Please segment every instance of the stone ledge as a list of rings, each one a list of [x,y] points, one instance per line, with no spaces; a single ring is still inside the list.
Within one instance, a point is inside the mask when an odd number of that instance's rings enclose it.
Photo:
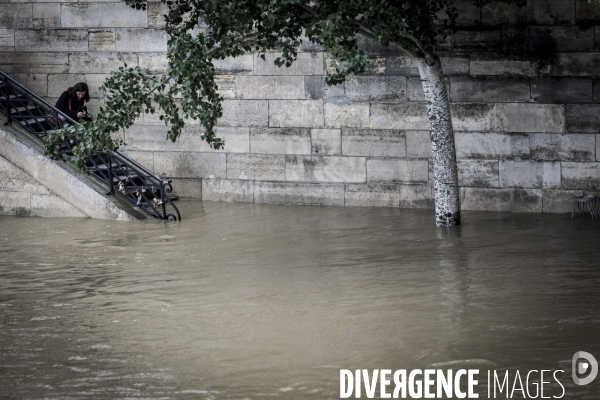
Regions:
[[[202,179],[202,196],[203,200],[233,202],[254,202],[254,181],[250,180],[237,180],[215,179]]]
[[[399,207],[400,198],[399,185],[395,184],[348,184],[345,188],[345,206],[364,206],[387,207]]]
[[[573,201],[573,197],[581,196],[583,191],[577,190],[546,189],[548,190],[543,190],[543,213],[567,213],[572,211]]]
[[[299,183],[281,182],[255,182],[254,187],[254,199],[255,203],[281,204],[292,205],[312,205],[335,206],[344,206],[344,184]]]
[[[461,210],[493,211],[528,212],[542,212],[542,189],[499,189],[477,188],[464,187],[460,189],[461,195]]]

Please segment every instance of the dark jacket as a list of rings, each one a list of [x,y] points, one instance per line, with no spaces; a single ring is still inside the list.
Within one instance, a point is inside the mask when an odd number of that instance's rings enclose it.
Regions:
[[[76,121],[79,121],[79,118],[77,118],[77,114],[81,108],[85,103],[84,99],[78,101],[77,96],[75,93],[71,97],[71,106],[69,109],[69,93],[70,92],[66,91],[61,94],[56,104],[57,108],[68,116]]]

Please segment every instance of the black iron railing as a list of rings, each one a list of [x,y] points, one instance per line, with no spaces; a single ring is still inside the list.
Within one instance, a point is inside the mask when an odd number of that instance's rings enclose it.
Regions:
[[[123,196],[130,202],[151,216],[160,219],[181,220],[181,216],[173,201],[171,180],[162,179],[120,151],[115,152],[97,151],[93,157],[87,161],[87,168],[90,174],[94,175],[110,187],[107,195],[115,194]],[[17,123],[39,140],[43,140],[49,131],[66,125],[78,123],[30,90],[0,71],[0,110],[7,118],[5,125]],[[66,142],[61,145],[61,150],[67,154],[72,154],[72,147],[76,145],[78,141],[74,140],[70,143]]]

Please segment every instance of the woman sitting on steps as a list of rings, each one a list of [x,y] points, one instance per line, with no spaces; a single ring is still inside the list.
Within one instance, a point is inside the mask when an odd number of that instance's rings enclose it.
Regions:
[[[91,121],[91,116],[88,112],[84,102],[90,101],[90,98],[87,84],[84,82],[79,82],[72,87],[68,87],[67,91],[63,92],[56,103],[56,107],[75,121],[79,121],[81,119]]]

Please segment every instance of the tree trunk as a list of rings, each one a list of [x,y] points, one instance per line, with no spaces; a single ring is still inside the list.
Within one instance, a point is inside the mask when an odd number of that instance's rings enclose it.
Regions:
[[[431,56],[428,61],[417,59],[423,89],[427,103],[430,131],[434,178],[434,187],[436,222],[436,226],[449,226],[460,225],[460,206],[454,135],[451,119],[449,101],[440,61],[437,56]]]

